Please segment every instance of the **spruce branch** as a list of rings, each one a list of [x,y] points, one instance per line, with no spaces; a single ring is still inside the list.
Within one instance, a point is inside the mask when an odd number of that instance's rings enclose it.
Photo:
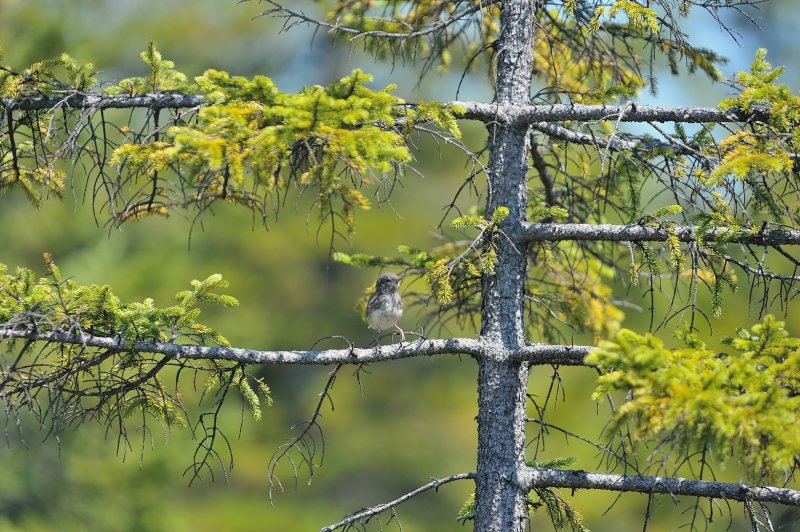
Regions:
[[[604,224],[589,224],[523,223],[521,227],[520,239],[528,242],[574,240],[591,241],[636,242],[665,242],[674,235],[681,242],[690,243],[698,240],[771,246],[800,244],[800,230],[768,230],[753,232],[735,231],[726,227],[720,227],[701,232],[699,226],[690,226],[654,227],[635,224],[624,225]]]
[[[596,473],[579,470],[567,470],[525,467],[519,473],[518,480],[522,486],[528,489],[551,487],[556,488],[606,490],[606,491],[668,494],[674,496],[690,496],[752,502],[752,501],[777,503],[789,506],[800,506],[800,491],[772,486],[750,486],[746,484],[696,480],[677,477],[639,476]]]
[[[108,353],[119,352],[158,353],[170,356],[176,359],[190,359],[227,360],[245,364],[268,365],[284,364],[305,365],[361,364],[421,356],[428,356],[440,354],[465,354],[478,357],[482,349],[480,340],[462,338],[444,339],[427,339],[391,345],[384,345],[379,349],[355,348],[350,349],[263,351],[239,348],[215,347],[157,342],[135,342],[117,338],[97,336],[83,333],[70,333],[58,331],[41,332],[34,330],[14,328],[0,328],[0,340],[17,338],[63,344],[74,344],[104,349]]]
[[[706,123],[769,121],[769,110],[762,108],[754,109],[749,112],[734,108],[724,110],[716,108],[688,106],[680,106],[620,105],[594,105],[572,104],[532,105],[516,106],[474,102],[452,102],[453,106],[463,109],[463,118],[479,120],[485,122],[498,122],[512,124],[536,124],[540,122],[586,121],[601,120],[618,120],[622,122],[661,122]]]
[[[514,106],[475,102],[454,101],[447,104],[462,111],[461,118],[489,122],[535,124],[540,128],[542,123],[572,121],[617,120],[624,122],[658,122],[713,123],[767,121],[769,117],[769,109],[755,108],[749,111],[734,108],[722,110],[717,108],[688,106],[604,105],[555,104]],[[88,109],[120,109],[139,108],[162,109],[193,108],[207,104],[201,95],[174,93],[166,94],[118,95],[84,92],[70,92],[61,97],[0,98],[0,105],[15,111],[29,111],[59,108]],[[415,104],[405,104],[412,109]]]
[[[371,518],[415,497],[420,494],[431,489],[438,490],[442,485],[459,480],[475,479],[475,473],[461,473],[438,479],[434,479],[429,483],[422,486],[394,500],[365,509],[349,516],[334,524],[322,528],[320,532],[331,532],[338,529],[347,527],[358,522],[366,523]]]
[[[497,349],[485,340],[466,338],[426,339],[382,346],[378,349],[370,348],[357,348],[321,350],[287,350],[265,351],[228,347],[213,347],[159,342],[129,341],[124,339],[58,331],[39,331],[21,328],[0,328],[0,341],[7,339],[25,339],[33,341],[78,345],[103,349],[105,353],[135,352],[164,354],[175,359],[214,360],[224,360],[253,365],[276,365],[280,364],[301,365],[362,364],[422,356],[430,356],[444,354],[465,354],[479,359],[486,353],[498,353]],[[529,361],[533,365],[584,365],[583,359],[593,347],[585,346],[539,344],[528,344],[511,353],[512,359]]]
[[[584,358],[595,347],[582,345],[568,345],[546,344],[535,343],[525,345],[516,350],[511,356],[511,359],[519,361],[526,361],[531,365],[554,365],[577,366],[589,366],[584,362]]]
[[[659,150],[667,150],[676,155],[685,154],[698,154],[699,152],[686,144],[669,142],[652,139],[643,140],[613,137],[603,138],[590,133],[581,132],[548,122],[542,121],[531,125],[532,129],[540,132],[551,138],[577,144],[595,146],[605,145],[607,149],[618,151],[626,151],[647,153]]]
[[[195,108],[206,104],[202,96],[189,94],[172,93],[168,94],[147,94],[130,96],[126,95],[112,95],[96,93],[85,93],[71,92],[61,97],[48,97],[0,98],[0,106],[4,107],[11,111],[26,111],[49,110],[62,108],[95,110],[112,109],[148,108],[153,110],[164,109]]]
[[[422,29],[405,32],[391,32],[379,30],[364,30],[337,23],[332,23],[311,17],[300,11],[290,9],[273,0],[264,0],[273,7],[261,12],[258,16],[270,16],[284,19],[287,27],[296,24],[307,24],[325,29],[332,33],[343,33],[351,36],[351,40],[370,37],[380,39],[398,39],[403,40],[421,38],[445,30],[450,26],[457,23],[465,18],[482,10],[493,4],[499,3],[500,0],[491,0],[483,1],[469,7],[463,11],[445,19],[437,21]]]

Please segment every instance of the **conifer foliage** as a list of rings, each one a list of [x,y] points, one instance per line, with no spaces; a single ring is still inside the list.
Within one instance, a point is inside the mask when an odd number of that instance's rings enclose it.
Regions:
[[[171,307],[157,309],[151,300],[125,304],[106,286],[81,286],[64,277],[48,255],[46,278],[0,266],[0,400],[9,419],[30,415],[54,434],[92,419],[113,428],[127,442],[126,419],[132,416],[173,426],[192,424],[202,436],[190,470],[194,476],[223,462],[217,416],[230,391],[240,394],[256,418],[271,400],[267,384],[246,374],[248,364],[334,364],[316,411],[299,435],[273,454],[268,485],[279,488],[278,464],[301,462],[315,475],[319,459],[314,444],[320,414],[340,366],[432,354],[469,355],[478,362],[478,445],[476,470],[433,481],[394,501],[354,513],[324,530],[359,526],[423,492],[456,481],[474,482],[476,493],[452,514],[480,531],[523,530],[534,513],[543,512],[557,530],[584,530],[579,508],[573,508],[563,488],[695,497],[688,526],[697,530],[711,523],[715,498],[741,501],[753,529],[773,530],[767,503],[800,506],[800,492],[793,490],[800,451],[798,381],[800,342],[773,313],[784,309],[797,293],[800,234],[797,152],[800,136],[800,98],[778,80],[784,70],[768,64],[765,50],[756,50],[752,67],[729,83],[737,92],[714,108],[645,106],[634,102],[642,90],[657,92],[656,65],[663,59],[673,74],[698,71],[720,82],[723,56],[692,44],[682,27],[692,13],[744,12],[759,0],[728,2],[674,0],[340,1],[320,20],[296,8],[268,0],[262,15],[283,18],[285,29],[306,25],[329,32],[382,58],[419,63],[423,74],[463,67],[465,77],[486,73],[496,89],[493,102],[408,102],[395,95],[395,87],[371,88],[372,77],[359,69],[326,87],[314,85],[289,95],[264,76],[247,78],[212,69],[190,80],[151,43],[141,55],[148,73],[113,83],[99,81],[91,64],[82,65],[66,54],[19,70],[0,61],[0,190],[19,187],[36,207],[49,195],[62,195],[69,178],[89,188],[96,213],[113,226],[155,215],[205,215],[217,201],[250,209],[265,225],[290,193],[310,191],[319,221],[344,240],[357,224],[357,211],[371,208],[370,196],[385,197],[413,161],[411,134],[427,134],[461,148],[470,169],[452,198],[444,198],[443,244],[425,251],[397,242],[397,257],[379,256],[330,250],[335,261],[360,267],[390,267],[425,281],[430,292],[410,295],[411,303],[430,303],[428,332],[453,320],[480,328],[479,338],[422,339],[372,350],[259,351],[231,348],[223,336],[199,322],[199,302],[235,305],[219,275],[192,282]],[[528,373],[543,365],[555,365],[553,386],[561,386],[557,365],[585,366],[599,373],[594,399],[611,406],[607,430],[593,442],[553,423],[528,388]],[[760,320],[723,341],[721,353],[698,336],[711,317],[721,315],[728,292],[746,289]],[[540,461],[537,452],[554,430],[598,449],[604,471],[573,470],[570,457]],[[213,406],[197,420],[188,420],[178,392],[161,384],[165,367],[203,378]],[[644,295],[651,329],[639,332],[621,328],[634,294]],[[735,459],[743,465],[748,485],[716,482],[712,471]],[[480,121],[488,131],[486,146],[467,146],[458,127],[461,120]],[[591,346],[570,345],[575,333],[585,333]],[[667,347],[671,330],[684,347]],[[711,499],[711,512],[696,511]]]

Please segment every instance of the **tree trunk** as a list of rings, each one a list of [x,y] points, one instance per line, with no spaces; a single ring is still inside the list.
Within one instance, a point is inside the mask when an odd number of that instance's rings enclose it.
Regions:
[[[523,318],[525,281],[527,269],[526,244],[512,244],[509,239],[515,240],[520,233],[527,207],[527,158],[528,126],[497,123],[489,128],[489,196],[487,206],[487,217],[500,205],[508,208],[510,213],[500,227],[506,235],[493,235],[497,255],[497,264],[493,275],[483,274],[482,335],[491,351],[480,359],[478,375],[478,449],[475,506],[475,531],[522,531],[527,517],[527,490],[517,483],[517,473],[524,464],[524,423],[528,372],[527,365],[510,361],[507,353],[525,343]],[[501,33],[497,46],[497,73],[494,103],[504,105],[529,105],[534,18],[538,2],[527,0],[508,0],[503,2],[500,24]]]

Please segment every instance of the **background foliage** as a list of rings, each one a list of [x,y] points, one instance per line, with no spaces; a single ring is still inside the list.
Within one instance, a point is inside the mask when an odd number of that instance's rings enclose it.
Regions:
[[[360,380],[339,377],[334,391],[335,411],[323,415],[327,452],[323,472],[297,494],[278,495],[273,507],[266,498],[266,466],[271,452],[291,434],[289,427],[307,417],[326,376],[324,368],[272,368],[260,371],[270,385],[275,403],[257,423],[232,404],[223,413],[228,432],[235,435],[243,418],[241,437],[233,442],[235,465],[229,478],[206,478],[187,489],[183,471],[195,446],[188,431],[143,434],[146,452],[120,449],[98,429],[67,433],[59,445],[30,428],[23,443],[9,430],[9,446],[0,447],[4,473],[0,482],[0,530],[195,530],[310,529],[352,509],[394,498],[428,479],[474,468],[475,369],[470,360],[423,359],[376,365]],[[189,235],[190,222],[152,218],[114,230],[97,226],[80,186],[36,211],[17,191],[0,196],[0,260],[12,267],[25,266],[46,274],[41,252],[50,252],[64,275],[80,283],[110,284],[123,300],[140,301],[150,296],[161,306],[169,305],[190,279],[221,273],[242,305],[233,309],[203,308],[204,321],[226,336],[232,345],[259,348],[310,348],[315,339],[340,334],[363,346],[374,338],[351,308],[377,273],[329,262],[326,235],[317,239],[305,221],[311,197],[290,205],[268,232],[237,209],[222,205]],[[78,0],[73,2],[0,0],[0,43],[6,63],[23,65],[67,51],[80,62],[93,62],[105,80],[146,74],[138,54],[151,40],[191,78],[212,67],[240,75],[266,74],[287,93],[314,84],[326,85],[360,67],[377,75],[372,90],[397,82],[395,94],[406,99],[454,99],[461,71],[426,78],[418,88],[416,74],[398,63],[392,71],[340,43],[333,47],[321,31],[310,46],[311,31],[298,30],[278,36],[278,22],[265,18],[250,20],[261,8],[256,4],[202,0],[169,3]],[[360,214],[353,247],[377,255],[397,255],[397,243],[428,249],[438,241],[430,232],[467,172],[458,151],[423,140],[414,165],[425,178],[409,174],[387,203]],[[595,376],[587,370],[561,369],[569,389],[537,400],[555,402],[559,421],[591,439],[601,432],[606,413],[598,414],[591,398]],[[455,518],[470,486],[455,485],[423,497],[401,512],[405,531],[461,529]],[[607,515],[602,515],[614,494],[582,493],[573,497],[589,528],[607,530],[639,527],[646,498],[626,497]],[[700,75],[681,79],[679,88],[664,77],[656,103],[717,104],[725,94],[725,86],[712,86]],[[748,69],[753,49],[767,42],[772,64],[791,64],[770,41],[788,42],[775,31],[760,35],[744,24],[742,52],[707,43],[733,59],[723,74]],[[669,530],[683,518],[669,499],[659,499],[649,530]],[[764,24],[798,17],[799,8],[789,1],[764,4]],[[546,448],[545,456],[573,455],[590,470],[595,461],[593,449],[574,445]],[[746,313],[724,312],[713,324],[716,337],[753,321]],[[490,91],[476,76],[460,92],[460,99],[488,99]],[[647,327],[648,315],[628,310],[624,325],[636,331]],[[533,377],[530,390],[543,390],[551,375],[543,369]],[[463,133],[467,144],[481,146],[480,132],[468,126]],[[746,293],[726,298],[726,308],[745,308]],[[402,320],[405,329],[414,329],[414,311]],[[794,337],[800,334],[797,323],[787,319],[787,328]],[[737,469],[731,464],[724,476],[738,479]],[[698,32],[713,22],[696,20]],[[793,87],[797,78],[782,78]],[[787,76],[800,75],[790,67]]]

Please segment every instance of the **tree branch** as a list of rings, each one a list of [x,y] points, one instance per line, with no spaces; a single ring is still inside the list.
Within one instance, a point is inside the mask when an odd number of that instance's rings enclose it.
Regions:
[[[24,338],[29,340],[81,345],[100,348],[113,352],[122,352],[133,351],[165,354],[175,358],[228,360],[248,364],[274,365],[279,364],[312,365],[351,364],[359,364],[441,354],[465,354],[478,357],[482,351],[482,342],[476,339],[459,338],[453,339],[433,339],[382,346],[378,349],[355,348],[351,349],[266,351],[224,347],[209,347],[157,342],[134,342],[116,338],[59,332],[38,332],[33,330],[0,328],[0,340],[8,338]]]
[[[474,479],[475,473],[461,473],[440,479],[435,479],[431,482],[420,487],[410,492],[395,500],[365,509],[346,518],[335,524],[322,528],[320,532],[330,532],[347,526],[358,521],[371,519],[370,518],[394,507],[430,489],[437,489],[447,483],[459,480]]]
[[[90,109],[110,109],[147,108],[154,109],[177,108],[191,108],[204,105],[203,97],[198,95],[178,94],[151,94],[131,96],[119,95],[109,95],[90,93],[68,93],[61,97],[50,97],[36,98],[32,97],[18,98],[0,98],[0,106],[6,107],[10,110],[30,111],[39,110],[47,110],[57,108]]]
[[[757,120],[766,121],[769,115],[769,109],[755,109],[749,113],[737,109],[721,110],[716,108],[696,107],[673,107],[625,104],[620,106],[608,105],[575,105],[563,104],[515,106],[473,102],[451,102],[465,109],[464,118],[490,122],[534,124],[540,122],[611,120],[626,122],[670,122],[693,123],[746,122]]]
[[[534,124],[541,130],[543,126],[540,122],[586,121],[611,119],[624,122],[671,122],[694,123],[743,122],[768,119],[769,110],[760,108],[747,112],[735,109],[723,110],[715,108],[697,107],[633,106],[629,104],[620,106],[606,105],[569,105],[565,104],[516,106],[454,101],[449,103],[462,107],[465,111],[461,118],[492,122]],[[190,108],[205,105],[202,95],[177,94],[113,95],[90,93],[69,92],[60,97],[49,97],[1,98],[0,104],[12,110],[29,111],[64,107],[80,109],[145,108],[157,109],[172,108]]]
[[[528,489],[548,487],[576,489],[594,489],[623,492],[634,492],[650,494],[655,493],[746,501],[772,502],[790,506],[800,506],[800,491],[784,488],[765,486],[749,486],[745,484],[695,480],[676,477],[638,476],[595,473],[581,471],[526,467],[520,473],[518,478],[522,486]]]
[[[111,337],[97,336],[83,333],[73,334],[57,331],[40,332],[35,330],[0,327],[0,340],[16,338],[55,343],[73,344],[104,349],[110,353],[135,351],[142,353],[157,353],[170,356],[174,358],[228,360],[245,364],[262,365],[311,365],[360,364],[443,354],[464,354],[477,358],[484,356],[486,352],[496,353],[497,349],[492,347],[485,339],[457,338],[439,339],[423,339],[412,342],[384,345],[379,348],[358,348],[319,350],[293,350],[265,351],[228,347],[214,347],[158,342],[135,342]],[[595,347],[576,345],[527,344],[509,355],[512,360],[527,361],[532,365],[586,365],[582,359]]]
[[[695,154],[699,152],[686,145],[660,141],[655,139],[639,140],[623,139],[615,137],[609,138],[602,138],[594,135],[576,131],[545,121],[531,124],[533,129],[542,133],[552,138],[578,144],[600,147],[604,146],[616,151],[649,152],[657,150],[670,150],[675,154]]]
[[[530,365],[555,365],[578,366],[588,366],[583,360],[595,346],[572,345],[528,344],[518,349],[510,358],[516,361],[528,361]]]
[[[602,224],[566,224],[544,223],[523,223],[520,235],[521,239],[527,241],[558,241],[567,240],[633,242],[656,241],[667,241],[671,232],[682,242],[695,242],[701,236],[704,241],[723,241],[732,243],[771,246],[784,244],[793,245],[800,244],[800,230],[768,230],[751,233],[734,233],[731,229],[722,227],[711,230],[701,235],[697,226],[667,226],[652,227],[634,224],[626,225]]]
[[[558,204],[557,198],[554,189],[555,183],[555,179],[547,166],[546,162],[539,150],[539,145],[531,135],[531,143],[530,152],[533,165],[539,175],[539,178],[543,186],[545,199],[548,206],[554,206]]]
[[[390,32],[379,30],[364,30],[336,23],[331,23],[310,17],[299,11],[293,11],[272,0],[264,0],[273,7],[260,13],[259,16],[269,16],[291,20],[327,29],[332,33],[339,32],[352,35],[351,39],[371,37],[382,39],[399,39],[404,40],[418,38],[441,31],[469,16],[500,1],[496,0],[482,1],[446,19],[438,21],[423,29],[405,32]]]

